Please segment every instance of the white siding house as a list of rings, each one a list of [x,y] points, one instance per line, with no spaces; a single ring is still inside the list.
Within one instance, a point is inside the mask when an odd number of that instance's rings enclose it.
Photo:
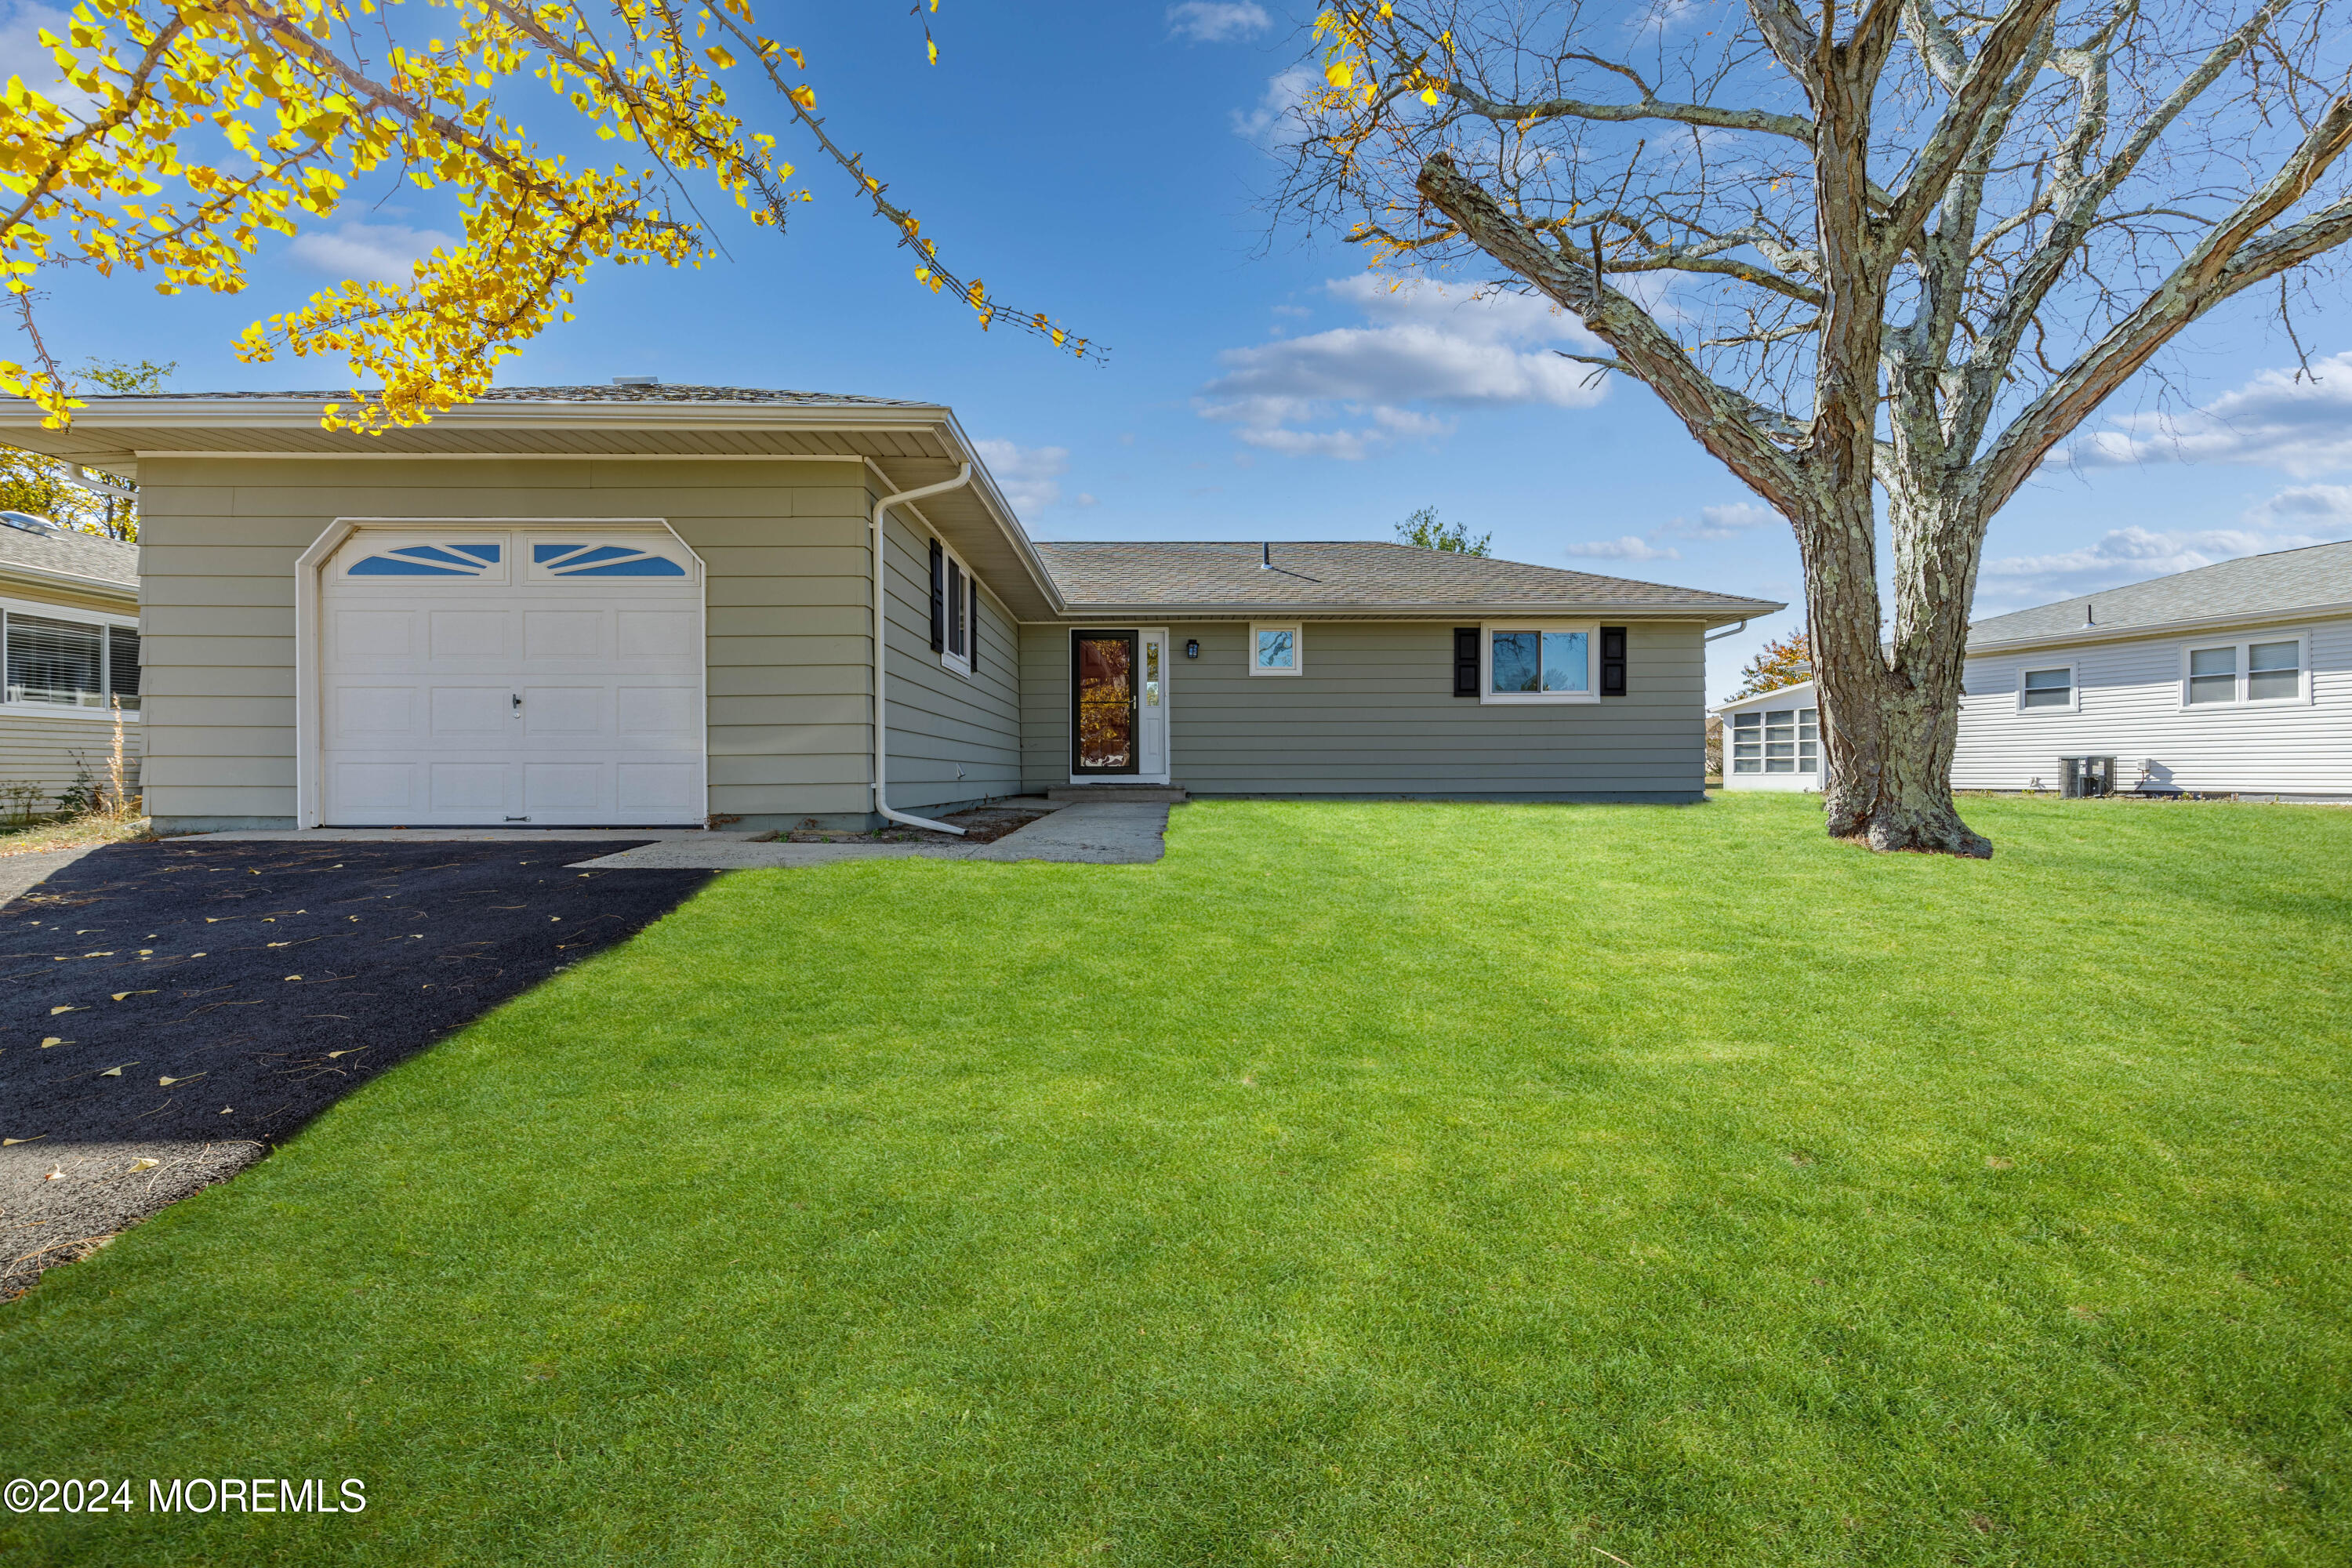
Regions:
[[[2004,791],[2061,787],[2066,758],[2114,758],[2114,788],[2328,800],[2352,799],[2352,542],[2248,557],[1982,621],[1971,628],[1953,781],[1957,788]]]
[[[2352,541],[2249,557],[1981,621],[1971,626],[1952,779],[1955,788],[1985,791],[2062,790],[2073,758],[2111,763],[2110,785],[2119,793],[2228,795],[2291,800],[2352,801]],[[1811,790],[1821,787],[1811,682],[1721,705],[1727,789]]]
[[[2225,626],[2167,635],[2042,643],[1969,658],[1953,779],[1955,787],[2001,791],[2058,787],[2065,757],[2105,756],[2116,758],[2115,787],[2316,798],[2352,798],[2352,616],[2295,622]]]
[[[1819,791],[1822,781],[1821,749],[1814,683],[1807,682],[1723,704],[1713,710],[1723,724],[1724,787],[1734,790]]]

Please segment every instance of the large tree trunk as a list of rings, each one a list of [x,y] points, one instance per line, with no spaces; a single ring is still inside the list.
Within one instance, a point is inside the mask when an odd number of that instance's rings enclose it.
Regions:
[[[1896,525],[1895,626],[1884,644],[1874,557],[1875,525],[1866,489],[1860,497],[1826,497],[1820,511],[1797,522],[1806,562],[1807,608],[1825,754],[1825,815],[1828,832],[1882,851],[1908,850],[1990,858],[1992,845],[1960,819],[1949,785],[1964,665],[1966,627],[1982,531],[1952,498],[1906,498],[1895,504],[1911,514]]]

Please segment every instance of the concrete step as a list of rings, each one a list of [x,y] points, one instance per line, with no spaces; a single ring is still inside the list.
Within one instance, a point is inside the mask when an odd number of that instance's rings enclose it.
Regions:
[[[1181,804],[1188,800],[1188,794],[1182,786],[1124,784],[1090,784],[1049,787],[1047,797],[1050,801],[1073,804],[1085,803]]]

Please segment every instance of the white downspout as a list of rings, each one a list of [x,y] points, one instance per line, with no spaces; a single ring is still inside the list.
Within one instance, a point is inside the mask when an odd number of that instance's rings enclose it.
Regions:
[[[965,463],[955,479],[913,489],[895,492],[877,500],[872,511],[871,545],[874,628],[873,797],[875,808],[886,820],[961,837],[967,830],[946,824],[898,812],[887,806],[886,789],[887,713],[885,698],[886,590],[885,556],[885,513],[891,505],[922,500],[966,486],[971,476],[971,465]]]

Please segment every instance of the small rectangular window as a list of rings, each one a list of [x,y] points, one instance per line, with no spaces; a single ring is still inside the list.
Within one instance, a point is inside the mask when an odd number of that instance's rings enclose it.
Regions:
[[[947,602],[948,622],[946,637],[948,653],[960,657],[966,654],[965,638],[966,602],[963,589],[964,578],[960,563],[951,555],[947,562]]]
[[[1250,656],[1249,673],[1254,676],[1295,676],[1300,673],[1303,664],[1302,627],[1296,624],[1260,624],[1251,626],[1249,648]]]
[[[2302,693],[2299,642],[2294,639],[2250,644],[2248,662],[2248,700],[2268,700],[2297,699]]]
[[[1592,632],[1590,628],[1540,625],[1523,627],[1492,627],[1487,634],[1486,694],[1508,700],[1564,701],[1593,699]]]
[[[2074,672],[2070,667],[2024,671],[2020,705],[2024,708],[2069,708],[2073,706]]]
[[[2228,703],[2237,700],[2237,647],[2233,646],[2194,649],[2189,652],[2188,689],[2188,702],[2192,705]]]
[[[967,677],[974,671],[979,637],[977,577],[940,540],[931,540],[932,644],[945,668]]]

